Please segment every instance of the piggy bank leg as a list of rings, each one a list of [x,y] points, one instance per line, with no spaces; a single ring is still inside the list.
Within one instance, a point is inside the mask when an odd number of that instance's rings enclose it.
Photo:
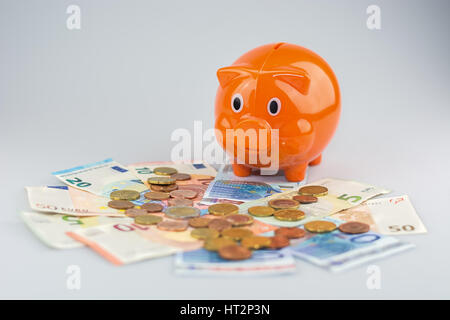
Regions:
[[[315,166],[320,164],[322,159],[322,155],[319,155],[319,156],[310,162],[309,163],[310,166]]]
[[[242,164],[232,164],[233,171],[236,176],[243,177],[249,176],[251,173],[251,168],[246,166]]]
[[[302,181],[305,177],[306,170],[308,165],[309,164],[305,163],[299,165],[290,167],[285,169],[284,172],[285,176],[287,180],[293,182],[297,182]]]

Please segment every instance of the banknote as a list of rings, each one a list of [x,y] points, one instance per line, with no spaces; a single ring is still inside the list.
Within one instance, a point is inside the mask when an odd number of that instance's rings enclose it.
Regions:
[[[398,253],[414,247],[414,245],[400,241],[394,237],[384,236],[378,233],[371,231],[361,234],[346,234],[336,230],[329,233],[318,234],[308,233],[304,238],[294,241],[288,249],[295,257],[302,259],[334,272],[342,271]],[[338,225],[344,221],[328,217],[323,219],[329,221]]]
[[[64,183],[75,188],[93,193],[93,194],[109,198],[109,196],[112,191],[125,189],[139,191],[141,194],[149,189],[145,184],[144,184],[124,166],[110,159],[101,161],[51,173]]]
[[[417,214],[408,196],[404,195],[401,196],[375,199],[369,200],[355,207],[336,213],[331,217],[347,221],[356,221],[365,223],[370,225],[371,230],[382,234],[397,235],[418,234],[427,232],[426,228]]]
[[[181,275],[199,275],[203,276],[208,275],[257,276],[273,274],[295,273],[295,261],[289,251],[285,250],[254,250],[251,259],[239,261],[231,261],[222,259],[217,252],[209,251],[202,248],[198,250],[178,253],[175,259],[175,273]]]
[[[42,212],[50,212],[76,216],[115,216],[122,217],[124,216],[123,212],[109,207],[107,205],[109,199],[102,197],[68,186],[43,186],[39,187],[26,187],[29,204],[31,209]]]
[[[147,228],[144,226],[138,225],[131,222],[119,222],[114,224],[101,225],[83,229],[67,232],[67,235],[80,242],[88,246],[113,264],[118,265],[127,264],[153,258],[171,255],[181,250],[175,247],[166,245],[158,242],[152,241],[147,238],[143,237],[141,233],[135,231],[141,228]]]
[[[230,202],[238,204],[270,196],[274,194],[295,190],[304,185],[307,179],[307,174],[302,182],[288,182],[281,171],[274,175],[260,175],[255,169],[250,176],[244,177],[239,177],[234,175],[231,164],[227,164],[221,166],[214,180],[209,185],[201,202],[206,204],[210,204],[220,202]]]
[[[307,185],[318,185],[328,187],[328,194],[324,196],[319,197],[316,203],[301,205],[301,210],[305,212],[306,217],[299,221],[282,221],[278,220],[273,217],[255,218],[266,223],[278,226],[297,226],[338,212],[345,209],[356,206],[369,199],[378,195],[389,193],[391,191],[382,188],[366,184],[352,181],[326,178]],[[266,206],[268,202],[273,199],[286,198],[291,198],[299,193],[297,190],[280,193],[264,198],[240,204],[238,209],[242,213],[247,213],[248,209],[253,206]]]
[[[117,218],[100,216],[84,217],[80,217],[65,215],[51,213],[31,212],[21,212],[20,216],[30,230],[44,243],[50,247],[58,249],[66,249],[79,247],[83,246],[83,244],[67,236],[66,232],[79,230],[101,225],[114,223],[116,221],[133,221],[129,218]]]

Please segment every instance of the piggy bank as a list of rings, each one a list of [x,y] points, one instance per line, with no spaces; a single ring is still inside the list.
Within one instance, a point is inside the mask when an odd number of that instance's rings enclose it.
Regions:
[[[215,109],[215,126],[217,140],[230,157],[235,175],[240,176],[249,176],[254,168],[264,169],[269,167],[283,170],[287,181],[300,181],[304,179],[307,166],[320,164],[323,151],[333,136],[339,120],[341,106],[338,82],[334,73],[325,60],[315,53],[303,47],[286,43],[279,43],[260,46],[244,54],[230,66],[218,69],[217,74],[220,85],[216,94]],[[245,134],[239,147],[237,142],[238,136],[232,132],[251,132],[264,133],[257,135],[257,143],[251,134]]]

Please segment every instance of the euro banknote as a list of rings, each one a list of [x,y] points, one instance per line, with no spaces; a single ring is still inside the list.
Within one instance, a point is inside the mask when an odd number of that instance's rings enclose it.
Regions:
[[[356,221],[365,223],[370,225],[371,230],[382,234],[393,235],[402,235],[426,233],[427,229],[417,214],[408,196],[404,195],[401,196],[375,199],[369,200],[355,207],[334,214],[332,217],[346,221]]]
[[[369,199],[379,195],[391,192],[386,189],[362,183],[352,181],[327,178],[308,184],[309,185],[320,185],[328,188],[328,195],[318,197],[318,201],[312,204],[302,205],[300,209],[305,212],[305,218],[298,221],[281,221],[271,217],[255,218],[268,224],[279,226],[296,226],[331,215],[345,209],[356,206]],[[299,193],[297,190],[276,194],[268,197],[244,203],[239,205],[239,211],[242,213],[247,213],[249,208],[253,206],[267,206],[270,200],[275,199],[291,198]]]
[[[64,183],[75,188],[93,193],[93,194],[109,198],[109,196],[112,191],[125,189],[137,191],[142,194],[143,192],[148,190],[148,187],[144,184],[124,166],[110,159],[105,160],[51,173]]]
[[[101,225],[114,223],[116,221],[133,221],[129,218],[116,218],[100,216],[84,217],[79,217],[52,213],[30,212],[21,212],[20,216],[30,230],[44,243],[50,247],[58,249],[65,249],[81,247],[84,245],[83,244],[67,236],[66,232],[79,230]]]

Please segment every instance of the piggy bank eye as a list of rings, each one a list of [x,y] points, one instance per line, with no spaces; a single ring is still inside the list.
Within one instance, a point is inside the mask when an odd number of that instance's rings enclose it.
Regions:
[[[237,113],[241,111],[243,107],[244,103],[243,104],[243,99],[241,95],[242,94],[236,93],[238,94],[234,94],[231,100],[231,106],[233,111]]]
[[[273,98],[268,102],[267,107],[269,114],[273,116],[277,115],[280,111],[281,107],[281,103],[279,99],[277,98]]]

